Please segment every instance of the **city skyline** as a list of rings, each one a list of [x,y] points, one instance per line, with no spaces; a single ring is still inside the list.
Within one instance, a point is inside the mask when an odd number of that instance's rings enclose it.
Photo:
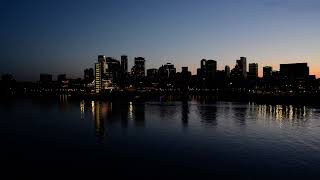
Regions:
[[[127,55],[123,54],[120,56],[120,59],[115,56],[106,56],[101,54],[97,56],[99,61],[99,56],[103,56],[108,59],[116,60],[120,62],[122,57],[125,56],[127,59],[127,70],[126,72],[130,73],[131,69],[134,68],[134,62],[136,58],[144,58],[145,60],[145,73],[150,69],[157,69],[166,64],[171,64],[175,66],[176,68],[176,72],[181,72],[183,67],[188,67],[192,75],[197,75],[197,70],[202,67],[201,66],[201,61],[204,60],[212,60],[216,61],[217,71],[224,71],[226,67],[227,66],[232,69],[237,65],[238,58],[237,60],[236,57],[233,64],[227,64],[223,65],[218,63],[220,62],[215,59],[209,58],[203,58],[197,62],[199,63],[192,66],[188,66],[181,64],[177,65],[172,61],[168,61],[165,63],[157,67],[148,67],[148,61],[145,57],[141,56],[131,58],[130,60]],[[271,65],[263,65],[263,66],[256,62],[248,60],[248,58],[244,56],[239,57],[241,58],[245,57],[247,61],[246,64],[246,72],[249,73],[250,71],[250,64],[254,64],[258,65],[257,72],[258,70],[258,77],[261,78],[265,75],[264,74],[263,72],[265,67],[271,67],[273,72],[274,71],[280,71],[280,65],[283,64],[288,64],[305,63],[310,64],[306,61],[300,61],[292,62],[284,61],[287,63],[282,63]],[[39,75],[44,74],[53,75],[53,80],[57,80],[60,74],[61,75],[65,75],[69,78],[73,78],[74,79],[79,78],[83,78],[84,74],[83,75],[83,71],[89,70],[89,68],[95,69],[95,65],[98,61],[96,60],[94,61],[93,61],[91,66],[86,67],[82,67],[80,71],[80,75],[76,76],[73,75],[68,72],[57,73],[47,72],[41,72],[38,74],[35,74],[35,79],[31,80],[21,80],[24,81],[38,81],[39,79]],[[19,81],[21,79],[17,79],[15,73],[11,72],[0,72],[0,74],[9,74],[13,75],[14,78]],[[318,77],[319,79],[320,75],[314,74],[312,72],[312,68],[310,65],[310,75],[315,75],[317,79]],[[121,63],[121,67],[122,67],[122,63]]]
[[[129,54],[129,67],[132,66],[134,57],[142,56],[146,58],[146,68],[158,67],[168,62],[175,64],[178,70],[187,65],[194,75],[199,62],[202,58],[209,59],[214,59],[218,61],[218,69],[223,69],[225,65],[233,66],[237,57],[246,56],[249,62],[259,63],[259,76],[262,76],[262,66],[271,66],[275,69],[279,69],[279,64],[293,62],[307,62],[310,66],[310,73],[320,76],[320,55],[317,48],[320,44],[320,26],[316,23],[320,16],[320,3],[314,0],[300,1],[296,0],[286,1],[263,0],[259,1],[245,0],[240,2],[236,1],[212,1],[204,0],[200,3],[196,1],[165,1],[153,2],[142,0],[134,1],[97,1],[93,3],[89,1],[65,2],[36,1],[31,2],[18,1],[2,1],[0,5],[1,22],[0,63],[0,73],[14,73],[17,80],[37,80],[40,73],[47,72],[55,75],[66,73],[74,77],[82,77],[83,68],[93,66],[97,54],[103,54],[120,59],[120,55],[124,53]]]

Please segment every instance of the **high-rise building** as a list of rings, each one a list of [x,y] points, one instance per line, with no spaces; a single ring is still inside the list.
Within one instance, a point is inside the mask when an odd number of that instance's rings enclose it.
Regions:
[[[112,81],[110,82],[115,83],[118,79],[120,77],[120,73],[121,69],[120,61],[115,59],[111,57],[107,57],[106,59],[106,63],[105,74],[104,79],[107,80]]]
[[[105,72],[106,70],[106,57],[103,55],[99,55],[98,57],[98,61],[100,64],[101,72],[102,76]]]
[[[210,78],[215,78],[216,73],[217,69],[217,62],[214,60],[207,60],[206,63],[206,69],[207,77]]]
[[[272,74],[272,67],[270,66],[267,66],[263,67],[263,79],[266,80],[271,80]]]
[[[181,73],[180,74],[181,80],[183,83],[184,84],[188,84],[188,83],[190,80],[191,76],[191,72],[189,70],[188,72],[188,67],[182,67]]]
[[[157,80],[158,74],[158,69],[153,68],[151,69],[147,69],[147,76],[148,80],[153,81],[151,82],[155,82]]]
[[[87,82],[92,82],[94,79],[94,69],[92,68],[88,68],[90,69],[85,69],[84,72],[84,80]]]
[[[199,64],[201,64],[200,68],[203,69],[207,68],[206,67],[206,61],[208,60],[204,59],[203,59],[199,62],[202,62]]]
[[[101,67],[101,63],[95,63],[95,91],[96,93],[100,93],[102,88],[102,78]]]
[[[257,79],[258,77],[258,64],[256,63],[249,63],[249,67],[248,78],[252,80]]]
[[[245,80],[247,77],[247,61],[246,57],[241,57],[239,58],[241,59],[236,61],[239,68],[239,70]]]
[[[227,64],[225,67],[225,77],[228,78],[230,77],[230,68]]]
[[[199,77],[205,78],[207,75],[206,68],[207,60],[206,59],[202,59],[200,62],[200,72],[199,75],[198,73]]]
[[[301,81],[307,80],[309,76],[309,68],[307,64],[308,63],[294,63],[292,64],[280,64],[280,75],[282,80],[285,80],[291,82],[298,80]]]
[[[122,55],[121,58],[121,71],[124,73],[128,72],[128,57],[126,55]]]
[[[144,77],[145,75],[145,58],[141,57],[136,57],[134,61],[134,65],[132,69],[132,74],[137,77]]]
[[[174,64],[169,63],[165,63],[167,64],[163,65],[164,71],[165,69],[166,76],[167,78],[172,77],[174,76],[176,72],[176,67],[175,69]]]

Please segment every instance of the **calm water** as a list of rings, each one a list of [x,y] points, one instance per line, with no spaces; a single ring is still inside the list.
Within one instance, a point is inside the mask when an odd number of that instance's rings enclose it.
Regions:
[[[273,178],[300,178],[319,179],[320,175],[320,108],[316,107],[284,105],[262,105],[251,103],[212,102],[196,99],[186,102],[169,102],[165,103],[153,102],[140,103],[126,102],[110,102],[88,101],[70,102],[65,96],[58,101],[46,100],[19,100],[0,103],[1,157],[2,171],[25,176],[44,176],[49,177],[66,173],[72,176],[83,176],[108,178],[112,176],[125,177],[155,177],[200,178],[229,177],[248,179]]]

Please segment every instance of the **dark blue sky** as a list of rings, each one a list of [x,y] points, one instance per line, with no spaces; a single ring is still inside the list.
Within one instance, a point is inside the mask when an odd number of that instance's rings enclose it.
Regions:
[[[225,64],[233,66],[238,56],[247,56],[250,62],[258,62],[261,68],[265,65],[271,65],[278,69],[278,63],[297,62],[308,62],[311,67],[311,72],[320,75],[320,23],[320,1],[314,0],[214,0],[107,0],[103,1],[93,0],[50,0],[30,0],[26,1],[0,0],[0,37],[0,73],[9,72],[14,73],[18,80],[38,80],[39,73],[47,72],[55,75],[59,73],[66,73],[72,77],[82,77],[83,68],[92,67],[99,53],[118,58],[121,54],[127,54],[131,62],[135,56],[145,56],[147,60],[147,68],[157,67],[167,62],[173,62],[177,67],[188,66],[194,72],[202,58],[212,58],[218,60],[218,68],[222,69]]]

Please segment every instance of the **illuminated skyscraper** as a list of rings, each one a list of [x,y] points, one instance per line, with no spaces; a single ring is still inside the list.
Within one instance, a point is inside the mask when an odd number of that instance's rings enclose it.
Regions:
[[[99,55],[98,57],[98,61],[100,64],[101,71],[100,71],[102,75],[106,72],[106,57],[103,55]]]
[[[100,81],[102,81],[101,77],[102,79],[101,67],[101,63],[95,63],[95,91],[96,93],[100,93],[102,88],[102,82]]]

